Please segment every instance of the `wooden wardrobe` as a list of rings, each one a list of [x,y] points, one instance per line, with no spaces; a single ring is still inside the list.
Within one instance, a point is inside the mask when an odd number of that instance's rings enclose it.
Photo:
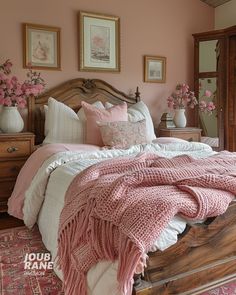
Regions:
[[[218,148],[215,150],[223,150],[236,151],[236,25],[225,29],[193,34],[194,40],[194,89],[198,97],[201,97],[200,91],[203,83],[203,88],[210,88],[215,95],[214,102],[216,105],[216,109],[213,116],[206,118],[213,125],[215,125],[212,132],[214,137],[216,132],[219,140]],[[201,127],[204,134],[204,128],[201,117],[202,115],[200,111],[196,116],[196,125]]]

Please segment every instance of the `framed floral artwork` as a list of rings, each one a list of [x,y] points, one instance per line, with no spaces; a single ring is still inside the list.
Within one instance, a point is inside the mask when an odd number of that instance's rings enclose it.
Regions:
[[[42,69],[61,70],[60,42],[60,28],[56,27],[52,27],[48,26],[24,23],[23,26],[23,64],[24,68],[28,68],[29,66],[34,69]]]
[[[161,83],[165,83],[166,79],[166,57],[154,56],[144,56],[144,82]]]
[[[98,14],[81,11],[80,10],[79,17],[80,48],[80,58],[79,69],[82,71],[96,71],[119,72],[120,70],[120,24],[119,17],[107,15]]]

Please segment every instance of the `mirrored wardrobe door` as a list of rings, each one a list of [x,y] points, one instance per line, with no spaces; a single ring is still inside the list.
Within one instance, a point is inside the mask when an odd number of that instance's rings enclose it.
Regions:
[[[218,150],[226,149],[236,153],[236,25],[225,29],[208,32],[199,33],[193,35],[194,39],[194,88],[199,100],[199,112],[196,116],[196,126],[201,126],[203,137],[218,144],[218,146],[213,149]],[[212,117],[205,117],[206,114]]]
[[[224,66],[221,65],[224,58],[224,42],[222,37],[220,36],[215,37],[214,32],[210,32],[209,36],[205,33],[194,35],[195,47],[195,52],[194,83],[195,92],[198,99],[198,112],[196,115],[196,125],[202,129],[202,142],[209,144],[214,150],[220,150],[224,149],[224,133],[222,127],[224,125],[223,110],[223,106],[222,102],[224,98],[223,89],[223,79]]]

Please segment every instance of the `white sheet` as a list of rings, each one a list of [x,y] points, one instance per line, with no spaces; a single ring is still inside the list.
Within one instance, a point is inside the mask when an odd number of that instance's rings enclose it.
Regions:
[[[146,145],[141,145],[135,146],[127,150],[107,150],[89,153],[77,154],[69,152],[64,153],[56,158],[51,157],[39,171],[34,180],[27,194],[24,207],[25,221],[27,224],[27,218],[31,213],[32,208],[36,201],[38,209],[34,210],[34,214],[39,210],[43,201],[44,192],[47,186],[44,202],[39,214],[38,223],[44,244],[51,253],[54,259],[57,251],[57,235],[58,231],[60,214],[64,204],[64,197],[67,188],[74,176],[80,171],[94,163],[103,160],[119,156],[131,155],[135,155],[142,151],[146,151],[155,153],[161,156],[171,157],[182,154],[189,154],[196,158],[206,157],[214,153],[209,146],[199,143],[176,143],[178,144],[158,145],[154,144]],[[88,294],[95,295],[101,295],[120,294],[115,292],[117,283],[116,281],[117,263],[106,262],[99,263],[90,270],[87,276],[88,288]],[[179,217],[175,217],[153,246],[153,250],[159,249],[163,250],[173,244],[177,241],[177,235],[185,229],[186,222]],[[62,274],[55,268],[57,275],[62,279]],[[55,167],[64,162],[69,161],[55,170]],[[47,184],[49,175],[51,170],[51,175]]]

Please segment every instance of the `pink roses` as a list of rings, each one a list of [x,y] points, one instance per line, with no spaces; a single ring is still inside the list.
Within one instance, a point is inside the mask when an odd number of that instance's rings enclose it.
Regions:
[[[11,73],[11,69],[13,65],[10,60],[6,60],[0,67],[0,105],[9,106],[17,106],[20,108],[24,108],[27,103],[26,99],[31,95],[38,96],[43,91],[45,87],[45,83],[40,74],[41,73],[33,72],[31,68],[27,74],[28,79],[21,84],[16,76],[8,77]]]
[[[197,100],[194,94],[194,92],[189,90],[189,86],[188,85],[183,83],[184,84],[177,84],[175,92],[171,93],[173,94],[167,98],[167,103],[169,108],[174,109],[179,109],[187,107],[194,108],[197,104]]]
[[[216,108],[216,107],[213,101],[211,101],[201,100],[199,103],[199,107],[200,111],[201,111],[207,114],[211,115],[212,113]],[[213,93],[209,90],[206,90],[203,97],[205,96],[207,98],[211,98],[212,94]]]
[[[198,103],[193,91],[190,91],[188,85],[183,83],[184,84],[177,84],[175,92],[171,93],[173,94],[167,98],[167,103],[169,108],[174,109],[179,109],[187,107],[194,108]],[[211,115],[216,108],[216,107],[213,101],[209,101],[209,99],[213,99],[214,96],[210,90],[205,90],[204,95],[200,98],[199,103],[199,109],[200,111],[205,113]]]

